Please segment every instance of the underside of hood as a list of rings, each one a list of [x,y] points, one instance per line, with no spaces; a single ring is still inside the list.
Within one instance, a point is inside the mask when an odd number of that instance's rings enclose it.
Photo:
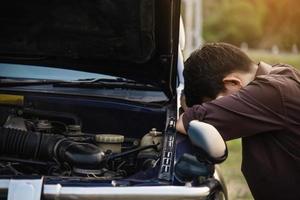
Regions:
[[[29,0],[24,1],[10,0],[0,5],[0,62],[37,65],[64,68],[118,76],[161,87],[170,98],[174,94],[178,44],[180,0],[50,0],[41,0],[37,1]]]

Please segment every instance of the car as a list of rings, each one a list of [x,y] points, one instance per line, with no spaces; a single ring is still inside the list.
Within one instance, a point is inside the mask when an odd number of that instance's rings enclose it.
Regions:
[[[1,27],[0,40],[0,199],[31,199],[144,199],[227,199],[226,187],[218,170],[217,164],[225,160],[227,155],[226,145],[216,129],[210,125],[197,121],[192,121],[188,131],[189,137],[177,133],[175,127],[180,111],[179,97],[184,86],[182,49],[184,45],[183,25],[180,18],[180,0],[96,0],[76,1],[72,0],[54,1],[20,1],[10,0],[1,5],[0,23]]]

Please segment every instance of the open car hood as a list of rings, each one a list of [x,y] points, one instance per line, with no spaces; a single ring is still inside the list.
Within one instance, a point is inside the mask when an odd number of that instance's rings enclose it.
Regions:
[[[171,98],[176,86],[176,71],[178,47],[180,0],[54,0],[50,1],[42,0],[38,1],[28,0],[24,1],[10,0],[0,5],[0,62],[37,65],[63,68],[118,76],[154,85],[161,88]]]

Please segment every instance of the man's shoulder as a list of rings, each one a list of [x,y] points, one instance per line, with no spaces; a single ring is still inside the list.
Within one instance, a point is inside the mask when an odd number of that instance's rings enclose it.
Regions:
[[[299,80],[300,83],[300,72],[294,67],[288,64],[284,64],[280,63],[272,66],[272,70],[270,71],[270,75],[281,75],[283,77],[295,79]]]
[[[258,76],[254,79],[254,83],[258,82],[259,83],[261,82],[273,85],[275,86],[288,87],[291,85],[289,84],[300,84],[300,73],[297,69],[290,65],[286,64],[279,63],[272,66],[272,68],[268,74]]]
[[[289,64],[283,63],[279,63],[272,65],[273,68],[278,67],[282,67],[293,68],[293,66]]]
[[[279,109],[278,112],[284,107],[284,105],[287,101],[294,102],[293,98],[300,96],[300,74],[298,70],[293,67],[289,65],[283,64],[278,64],[273,66],[271,71],[267,74],[258,76],[251,82],[246,90],[247,94],[251,95],[256,97],[254,98],[263,103],[274,110]]]

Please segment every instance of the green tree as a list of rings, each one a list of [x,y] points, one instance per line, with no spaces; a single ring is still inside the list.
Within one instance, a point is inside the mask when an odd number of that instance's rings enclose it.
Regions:
[[[293,44],[297,44],[300,48],[300,11],[299,0],[204,0],[204,39],[209,42],[214,42],[223,41],[232,43],[238,45],[242,42],[247,42],[251,47],[258,48],[269,48],[274,45],[278,45],[282,49],[290,50]]]
[[[223,0],[218,3],[219,4],[214,6],[210,9],[214,14],[205,13],[204,24],[204,39],[209,42],[222,41],[229,42],[233,44],[239,45],[241,42],[245,41],[252,45],[256,45],[263,34],[263,21],[265,10],[262,5],[258,6],[256,1],[238,0]]]
[[[293,44],[297,44],[300,48],[300,39],[299,35],[300,29],[300,9],[298,0],[265,0],[267,7],[267,15],[265,23],[265,36],[263,41],[262,39],[262,47],[269,46],[274,43],[285,49],[289,49]]]

